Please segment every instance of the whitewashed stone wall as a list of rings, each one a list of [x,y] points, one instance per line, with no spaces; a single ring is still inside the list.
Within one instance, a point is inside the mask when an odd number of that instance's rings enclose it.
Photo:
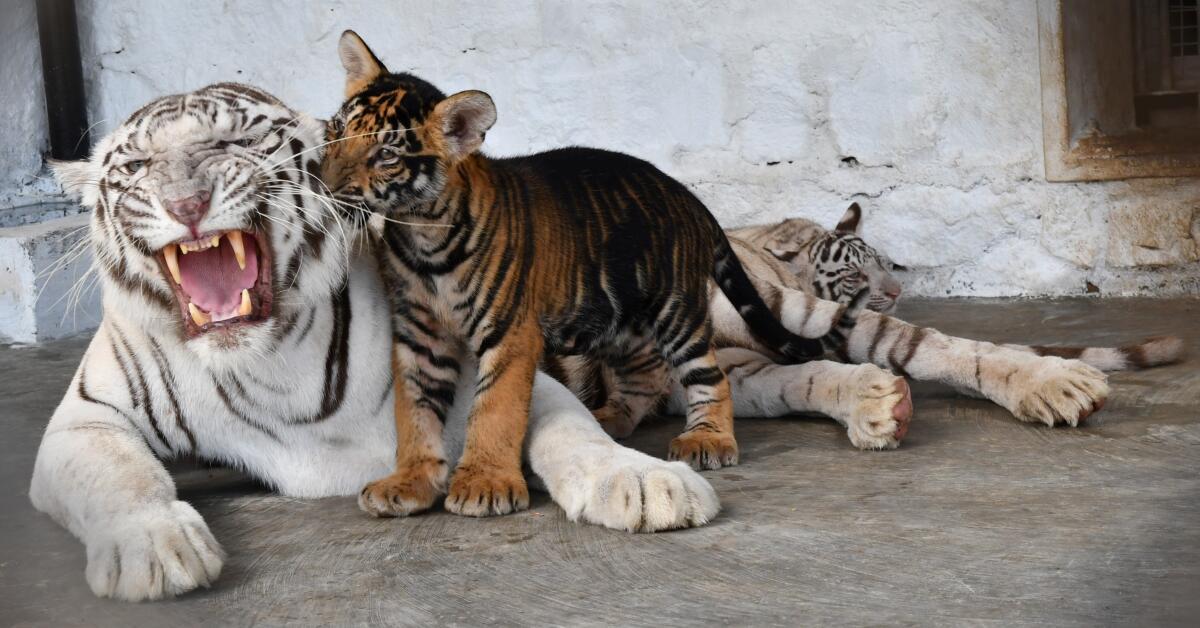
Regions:
[[[499,122],[487,139],[492,154],[514,154],[572,143],[624,150],[649,159],[693,187],[723,222],[732,226],[805,214],[830,225],[852,199],[867,208],[866,237],[910,271],[904,277],[911,295],[1083,295],[1090,285],[1104,294],[1200,294],[1200,180],[1161,180],[1073,184],[1047,183],[1043,175],[1036,0],[710,1],[429,1],[351,0],[313,3],[248,0],[213,2],[142,0],[78,0],[92,119],[103,132],[152,97],[229,79],[258,84],[295,106],[319,115],[332,113],[341,97],[341,70],[336,57],[336,38],[345,27],[357,29],[393,69],[413,71],[448,90],[487,89],[499,105]],[[19,167],[37,160],[24,151]]]
[[[33,0],[0,0],[0,208],[9,208],[37,200],[38,196],[54,192],[54,186],[41,178],[43,153],[48,149],[45,109],[35,7]],[[0,215],[0,226],[4,226],[5,220]]]

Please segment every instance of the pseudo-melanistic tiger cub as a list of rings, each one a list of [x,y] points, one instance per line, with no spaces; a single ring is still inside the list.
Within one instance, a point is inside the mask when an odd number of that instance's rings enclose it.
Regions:
[[[448,470],[441,431],[465,349],[480,366],[464,453],[447,489],[446,509],[465,515],[503,514],[528,507],[528,495],[520,464],[532,379],[543,354],[575,353],[623,357],[624,347],[648,341],[687,389],[687,429],[671,443],[669,457],[709,469],[738,463],[728,382],[716,359],[707,307],[710,278],[720,287],[758,341],[794,361],[820,356],[852,327],[852,313],[824,340],[809,340],[789,332],[757,294],[716,220],[691,191],[650,164],[623,154],[588,148],[563,148],[520,158],[492,159],[477,152],[497,116],[490,96],[471,90],[448,96],[417,76],[389,72],[355,32],[345,32],[338,49],[347,73],[346,101],[332,121],[322,176],[339,201],[383,216],[396,323],[396,374],[397,467],[394,473],[365,487],[359,506],[375,515],[405,515],[425,509],[446,489]]]

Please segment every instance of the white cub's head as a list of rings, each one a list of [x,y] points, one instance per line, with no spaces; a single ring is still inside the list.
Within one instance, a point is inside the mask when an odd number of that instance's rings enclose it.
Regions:
[[[816,294],[823,299],[847,303],[864,287],[869,288],[868,309],[886,314],[894,310],[902,291],[902,284],[890,271],[903,269],[860,238],[862,211],[858,203],[852,203],[832,231],[804,219],[788,219],[771,228],[772,233],[764,248],[800,275],[813,277],[813,287]]]
[[[309,306],[327,297],[345,282],[347,245],[318,178],[324,125],[294,111],[269,94],[247,85],[225,83],[151,101],[98,143],[87,161],[52,163],[57,179],[92,211],[91,242],[102,279],[105,310],[135,321],[151,334],[174,334],[205,359],[218,362],[270,351],[282,333]]]

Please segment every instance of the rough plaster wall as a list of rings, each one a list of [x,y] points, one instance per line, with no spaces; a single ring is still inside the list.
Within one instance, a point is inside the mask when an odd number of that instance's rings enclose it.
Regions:
[[[24,203],[34,196],[48,192],[53,187],[41,178],[42,154],[48,148],[45,108],[35,7],[33,0],[0,0],[0,209]]]
[[[801,0],[735,3],[683,0],[674,3],[529,1],[511,3],[361,0],[299,4],[262,0],[203,2],[131,0],[78,0],[92,118],[106,131],[151,97],[229,78],[259,84],[297,107],[325,116],[336,108],[342,76],[335,54],[337,35],[347,26],[358,30],[393,69],[416,71],[449,92],[472,87],[490,91],[499,105],[499,120],[486,145],[493,154],[512,154],[575,143],[619,149],[645,157],[692,186],[725,224],[738,225],[804,214],[831,225],[850,199],[862,202],[868,213],[864,235],[910,271],[905,277],[911,295],[1083,294],[1089,282],[1106,294],[1200,294],[1197,203],[1200,180],[1160,180],[1075,184],[1046,184],[1043,175],[1036,0],[883,0],[854,3]]]

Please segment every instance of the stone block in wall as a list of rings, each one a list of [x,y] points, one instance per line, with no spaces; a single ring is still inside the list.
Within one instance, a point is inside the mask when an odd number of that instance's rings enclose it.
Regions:
[[[94,276],[85,276],[93,259],[86,243],[89,215],[82,214],[30,224],[0,228],[0,341],[30,343],[68,336],[95,328],[100,320],[100,290]]]
[[[1170,201],[1161,197],[1150,197],[1138,203],[1116,207],[1109,215],[1107,261],[1110,266],[1120,268],[1157,268],[1200,261],[1200,247],[1195,236],[1200,232],[1200,208],[1190,204]]]

